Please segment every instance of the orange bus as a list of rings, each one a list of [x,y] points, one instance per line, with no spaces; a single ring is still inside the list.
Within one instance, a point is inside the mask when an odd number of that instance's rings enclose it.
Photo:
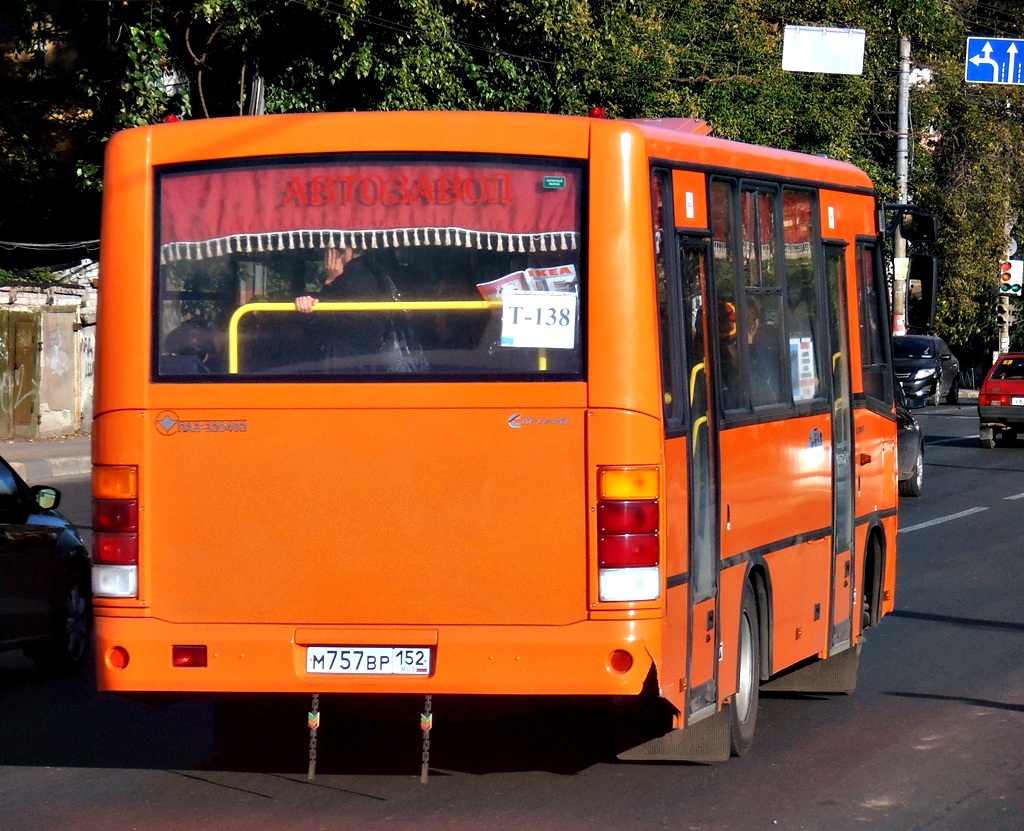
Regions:
[[[839,692],[854,688],[864,631],[893,608],[897,517],[896,426],[878,207],[869,177],[848,163],[716,139],[692,120],[626,121],[533,114],[417,112],[284,115],[185,122],[128,130],[112,138],[106,159],[93,447],[95,633],[100,688],[120,693],[600,696],[655,703],[666,714],[661,734],[622,752],[625,758],[722,759],[749,749],[760,688]]]

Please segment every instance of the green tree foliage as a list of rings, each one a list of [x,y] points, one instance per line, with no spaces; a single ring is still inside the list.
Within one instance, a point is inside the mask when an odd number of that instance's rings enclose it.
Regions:
[[[62,226],[60,240],[75,239],[64,235],[64,219],[75,216],[93,216],[92,229],[100,206],[97,196],[83,191],[76,180],[76,152],[88,132],[92,114],[77,95],[73,71],[79,54],[70,46],[73,29],[84,22],[75,14],[41,15],[38,3],[5,3],[0,11],[0,193],[0,240],[43,240],[54,225]],[[5,265],[32,265],[12,257]]]
[[[58,0],[28,0],[0,13],[0,181],[8,197],[0,208],[0,239],[87,239],[98,235],[97,196],[105,142],[115,130],[168,118],[212,118],[258,112],[390,109],[492,109],[583,114],[598,104],[616,118],[682,116],[703,118],[723,137],[822,154],[854,162],[869,171],[884,201],[894,199],[899,35],[910,36],[914,66],[930,70],[912,89],[911,200],[941,215],[940,331],[954,343],[994,339],[994,273],[1016,216],[1024,217],[1020,187],[1023,132],[1020,94],[1015,88],[963,83],[966,35],[1022,36],[1024,15],[1018,0],[136,0],[111,4]],[[863,75],[843,76],[784,72],[781,67],[783,28],[789,24],[865,29],[867,42]]]

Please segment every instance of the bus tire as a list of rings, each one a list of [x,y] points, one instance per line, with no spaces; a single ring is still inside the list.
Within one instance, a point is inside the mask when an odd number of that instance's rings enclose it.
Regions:
[[[730,706],[730,743],[732,756],[742,756],[749,750],[753,742],[759,699],[760,669],[760,639],[758,611],[753,586],[748,580],[744,587],[739,633],[737,690]]]

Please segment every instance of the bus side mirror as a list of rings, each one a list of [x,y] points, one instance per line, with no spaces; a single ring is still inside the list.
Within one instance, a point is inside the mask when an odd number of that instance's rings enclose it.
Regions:
[[[933,328],[936,314],[936,300],[938,281],[937,258],[931,255],[919,255],[909,257],[907,323],[910,329],[926,332]]]
[[[938,220],[936,215],[924,211],[912,204],[896,203],[885,203],[882,207],[880,213],[880,219],[886,238],[892,238],[898,228],[902,238],[906,241],[915,242],[936,242],[938,235]],[[892,213],[891,222],[884,219]]]
[[[900,223],[900,234],[904,240],[916,242],[936,242],[938,234],[938,224],[936,215],[918,211],[909,211],[902,216]]]

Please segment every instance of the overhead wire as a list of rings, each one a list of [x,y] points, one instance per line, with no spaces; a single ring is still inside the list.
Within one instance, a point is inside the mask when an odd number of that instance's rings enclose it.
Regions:
[[[89,240],[70,242],[46,243],[15,242],[9,241],[0,241],[0,249],[9,250],[22,249],[40,251],[65,251],[81,249],[90,250],[98,249],[100,241],[96,240]]]

